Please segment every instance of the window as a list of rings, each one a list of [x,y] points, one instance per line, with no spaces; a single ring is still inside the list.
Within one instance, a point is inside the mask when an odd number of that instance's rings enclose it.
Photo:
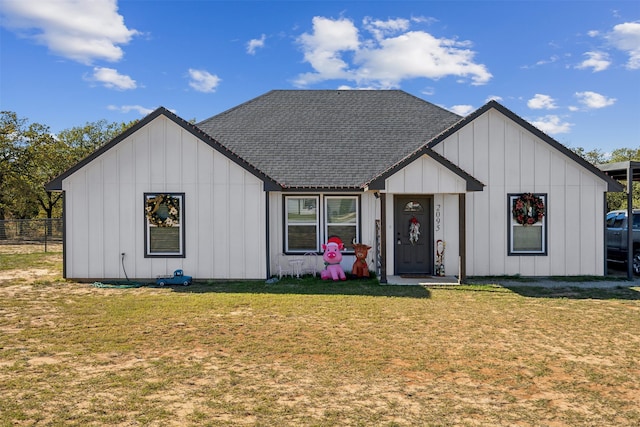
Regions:
[[[340,238],[346,247],[354,241],[358,239],[358,200],[356,196],[328,196],[325,198],[326,222],[325,240],[332,236],[336,236]]]
[[[287,197],[285,205],[286,207],[286,227],[285,246],[287,252],[298,252],[317,251],[319,238],[319,218],[318,211],[319,197]]]
[[[359,196],[323,196],[285,196],[285,252],[292,253],[320,252],[320,244],[332,236],[337,236],[344,242],[346,247],[355,239],[359,241]]]
[[[606,222],[607,228],[622,228],[626,219],[626,212],[610,212],[606,217]],[[635,223],[636,219],[634,216],[634,228],[636,227]]]
[[[404,212],[422,212],[425,210],[419,202],[411,201],[406,204],[404,208]]]
[[[608,213],[606,217],[606,226],[609,228],[613,228],[616,220],[617,214],[618,213],[612,212],[610,213]]]
[[[523,194],[509,194],[508,199],[509,213],[508,211],[509,222],[508,235],[509,255],[547,255],[547,235],[546,231],[547,215],[547,198],[546,194],[539,194],[525,193]]]
[[[145,193],[144,197],[145,221],[145,257],[185,257],[184,244],[184,193]]]

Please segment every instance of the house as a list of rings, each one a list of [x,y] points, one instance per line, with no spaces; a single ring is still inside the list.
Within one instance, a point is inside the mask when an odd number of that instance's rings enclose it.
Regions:
[[[307,252],[321,253],[321,245],[331,236],[339,236],[346,245],[342,267],[349,272],[354,259],[350,243],[356,241],[370,245],[368,263],[384,282],[400,275],[428,275],[444,273],[449,276],[523,275],[532,276],[604,275],[605,268],[604,222],[607,191],[622,191],[622,185],[497,102],[491,101],[465,118],[402,91],[274,90],[194,125],[161,107],[45,186],[64,193],[64,276],[76,280],[151,278],[180,268],[197,279],[265,279],[276,273],[280,258],[298,257]]]

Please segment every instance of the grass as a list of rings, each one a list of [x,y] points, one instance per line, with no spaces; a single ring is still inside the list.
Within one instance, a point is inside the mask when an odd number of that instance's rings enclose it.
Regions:
[[[33,253],[11,254],[6,254],[0,253],[0,271],[4,271],[18,269],[22,269],[26,270],[36,268],[43,268],[60,269],[60,253]]]
[[[47,277],[0,280],[0,426],[20,425],[279,426],[413,426],[417,425],[506,426],[635,426],[640,424],[640,288],[589,289],[532,287],[528,282],[511,289],[496,285],[434,286],[380,286],[374,281],[355,280],[334,284],[309,278],[284,280],[270,286],[262,282],[197,283],[189,287],[109,289],[58,280],[61,271],[53,269]],[[41,268],[38,259],[16,255],[11,262]]]

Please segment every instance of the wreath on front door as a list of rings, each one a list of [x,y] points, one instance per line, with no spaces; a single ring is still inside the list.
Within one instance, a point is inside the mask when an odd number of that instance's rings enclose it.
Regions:
[[[513,217],[520,225],[532,225],[539,221],[541,221],[545,215],[545,205],[542,198],[531,193],[523,193],[521,196],[514,200],[512,210]]]
[[[145,205],[145,213],[149,222],[154,225],[160,227],[170,227],[179,224],[179,199],[165,194],[160,194],[155,197],[147,198]],[[166,205],[167,210],[166,217],[160,216],[158,211],[163,204]]]
[[[409,239],[411,243],[411,244],[415,244],[418,241],[420,233],[419,228],[420,230],[420,224],[416,217],[412,217],[410,221],[409,234]]]

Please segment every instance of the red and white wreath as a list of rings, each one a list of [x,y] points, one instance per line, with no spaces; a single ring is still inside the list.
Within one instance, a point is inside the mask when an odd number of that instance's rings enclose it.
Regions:
[[[525,193],[513,201],[512,211],[513,217],[519,225],[531,225],[542,220],[545,215],[545,206],[542,198],[531,193]]]

